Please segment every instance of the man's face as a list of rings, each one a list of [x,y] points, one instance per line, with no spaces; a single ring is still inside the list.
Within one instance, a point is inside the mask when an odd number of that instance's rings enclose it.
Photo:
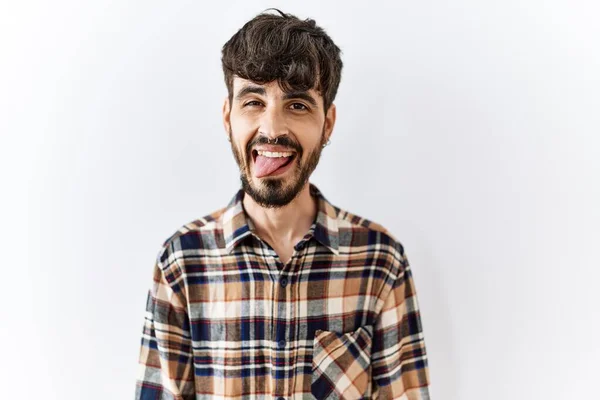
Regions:
[[[292,201],[305,185],[318,163],[323,145],[331,134],[335,120],[335,105],[330,106],[326,116],[323,107],[323,98],[313,89],[304,92],[284,93],[275,81],[264,84],[259,84],[235,76],[233,83],[233,100],[230,105],[226,98],[223,110],[225,128],[230,137],[233,154],[239,167],[243,190],[263,207],[281,207]]]

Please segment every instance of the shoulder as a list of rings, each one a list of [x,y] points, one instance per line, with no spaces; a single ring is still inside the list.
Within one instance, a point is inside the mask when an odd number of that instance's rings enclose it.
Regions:
[[[389,259],[390,264],[401,268],[405,266],[405,251],[402,242],[385,226],[380,223],[340,208],[336,206],[340,244],[347,247],[349,251],[370,251],[381,255]],[[398,273],[401,271],[393,271]]]
[[[159,257],[163,263],[172,257],[174,253],[181,253],[187,250],[196,250],[211,249],[222,245],[223,240],[222,233],[222,217],[227,208],[223,207],[204,216],[190,221],[180,226],[164,239],[163,239],[161,248],[159,252]]]

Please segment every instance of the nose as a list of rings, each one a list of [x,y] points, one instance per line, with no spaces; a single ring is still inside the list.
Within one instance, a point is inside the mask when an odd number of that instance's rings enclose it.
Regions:
[[[261,118],[259,128],[259,132],[261,132],[270,139],[274,139],[282,135],[289,134],[287,123],[284,113],[277,107],[271,107],[266,108]]]

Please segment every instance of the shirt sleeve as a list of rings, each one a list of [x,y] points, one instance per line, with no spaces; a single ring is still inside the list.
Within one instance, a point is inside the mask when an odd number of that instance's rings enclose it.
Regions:
[[[373,345],[371,362],[372,368],[373,399],[429,400],[429,370],[419,309],[415,287],[410,266],[401,245],[398,245],[400,250],[398,275],[393,282],[374,327]]]
[[[164,269],[167,254],[164,247],[156,259],[153,272],[153,281],[147,294],[146,309],[139,355],[139,367],[135,393],[135,400],[182,400],[195,399],[194,369],[189,317],[187,311],[187,303],[175,276],[180,276],[180,271],[178,267],[174,270]]]

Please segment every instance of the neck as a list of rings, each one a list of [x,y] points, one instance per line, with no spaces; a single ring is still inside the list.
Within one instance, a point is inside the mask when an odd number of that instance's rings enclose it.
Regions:
[[[256,203],[249,195],[244,195],[243,202],[244,209],[255,226],[258,235],[271,243],[282,243],[294,244],[304,236],[312,224],[318,211],[317,200],[310,195],[309,183],[307,183],[293,201],[285,206],[277,208],[265,208]]]

